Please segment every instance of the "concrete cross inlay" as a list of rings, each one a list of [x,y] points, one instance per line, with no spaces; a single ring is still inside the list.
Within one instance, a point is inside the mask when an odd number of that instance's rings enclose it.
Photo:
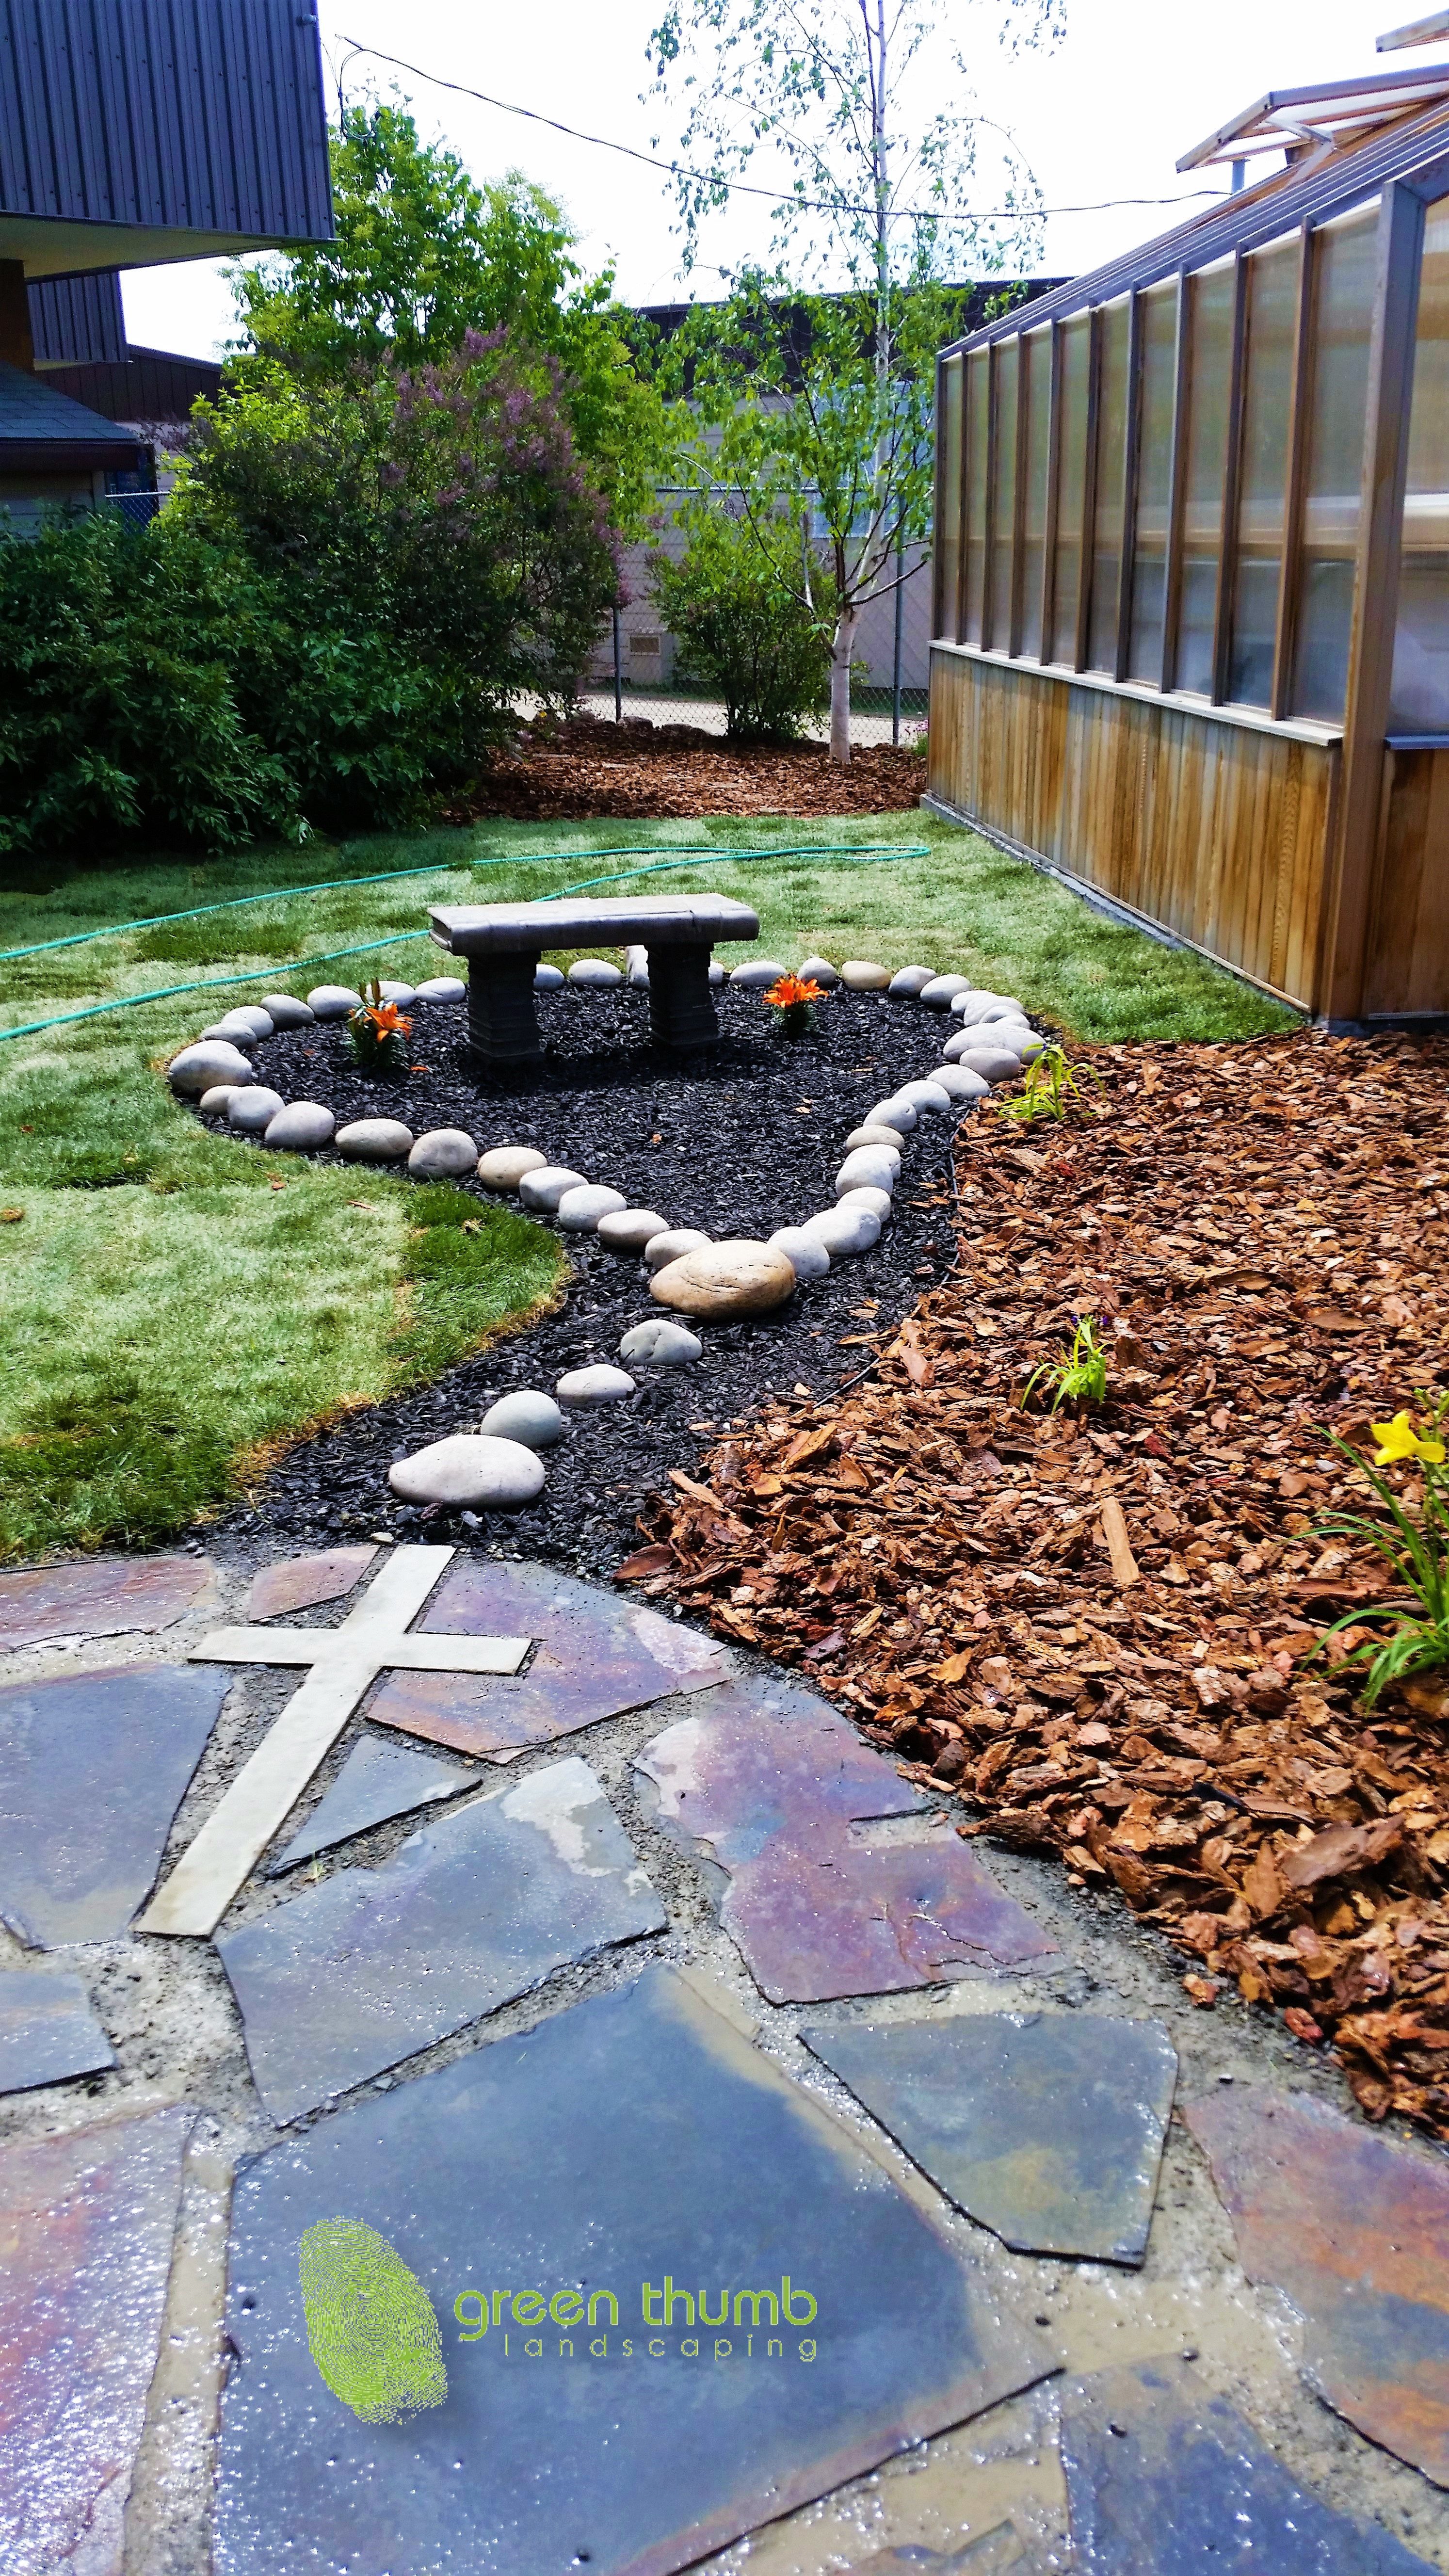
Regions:
[[[363,2576],[446,2567],[521,2576],[586,2567],[592,2576],[663,2576],[1042,2377],[1055,2366],[1050,2346],[1003,2315],[970,2263],[853,2135],[749,2039],[726,1998],[711,2002],[707,1983],[657,1969],[388,2093],[339,2111],[244,2168],[234,2195],[227,2326],[238,2357],[224,2395],[216,2528],[218,2576],[305,2564]],[[402,2421],[370,2420],[361,2349],[348,2370],[349,2288],[340,2275],[325,2338],[298,2296],[300,2240],[342,2212],[387,2242],[434,2312],[437,2361]]]
[[[455,1553],[451,1547],[402,1546],[396,1549],[359,1602],[336,1629],[224,1628],[210,1633],[192,1652],[203,1660],[305,1667],[308,1675],[262,1743],[230,1784],[143,1917],[140,1928],[148,1932],[206,1937],[211,1933],[379,1673],[391,1667],[426,1672],[515,1673],[529,1651],[529,1637],[430,1636],[409,1628]]]

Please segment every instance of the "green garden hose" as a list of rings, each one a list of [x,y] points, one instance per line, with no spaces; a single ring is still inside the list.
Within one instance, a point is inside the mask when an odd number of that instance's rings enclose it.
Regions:
[[[702,845],[650,863],[577,882],[539,899],[554,902],[608,884],[697,864],[703,858],[719,863],[814,857],[828,865],[884,863],[930,855],[929,845],[864,845],[834,848],[811,843],[758,850],[723,850],[715,845]],[[401,932],[283,964],[191,981],[110,1000],[0,1031],[0,1043],[151,1002],[295,973],[327,963],[432,936],[429,931]],[[174,921],[186,920],[256,901],[281,902],[305,894],[439,873],[456,874],[458,868],[441,862],[428,867],[332,881],[241,898],[172,915],[161,916],[0,953],[0,959],[13,959]],[[637,845],[635,849],[527,853],[469,863],[470,870],[503,866],[563,864],[575,858],[635,855],[658,845]]]

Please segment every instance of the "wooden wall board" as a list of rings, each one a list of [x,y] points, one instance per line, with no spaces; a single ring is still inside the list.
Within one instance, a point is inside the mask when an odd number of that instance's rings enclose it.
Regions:
[[[1159,703],[1148,695],[963,650],[933,649],[929,784],[933,794],[1059,868],[1306,1008],[1318,1007],[1325,857],[1336,808],[1339,753],[1334,739],[1239,721],[1216,709]],[[1426,920],[1434,913],[1434,883],[1425,875]],[[1449,770],[1446,766],[1442,810],[1449,813]]]
[[[1449,748],[1388,750],[1385,754],[1377,869],[1366,956],[1363,1008],[1366,1014],[1449,1013]]]

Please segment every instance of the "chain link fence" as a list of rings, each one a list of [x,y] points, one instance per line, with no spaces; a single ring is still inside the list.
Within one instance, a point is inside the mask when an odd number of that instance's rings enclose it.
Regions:
[[[678,560],[688,543],[682,531],[670,525],[657,538],[632,544],[622,551],[626,605],[601,633],[582,701],[588,712],[602,718],[647,717],[656,724],[685,723],[723,736],[726,716],[722,701],[688,682],[677,638],[669,631],[652,591],[651,558],[662,552]],[[912,547],[904,553],[904,580],[863,609],[856,639],[851,728],[852,744],[858,747],[913,743],[925,730],[928,706],[931,580],[929,547]],[[806,723],[806,735],[823,740],[829,735],[826,718]]]

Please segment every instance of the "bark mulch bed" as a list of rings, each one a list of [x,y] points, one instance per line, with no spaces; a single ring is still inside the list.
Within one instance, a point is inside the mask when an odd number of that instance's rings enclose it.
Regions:
[[[1044,1133],[981,1116],[959,1131],[959,1266],[883,1344],[879,1368],[844,1398],[777,1406],[709,1456],[640,1527],[648,1544],[620,1571],[809,1674],[900,1756],[908,1774],[960,1796],[963,1832],[1061,1858],[1076,1884],[1111,1890],[1194,1959],[1187,1990],[1206,2007],[1232,1982],[1249,2003],[1276,2007],[1304,2044],[1331,2045],[1370,2118],[1396,2111],[1449,2139],[1449,1680],[1390,1693],[1368,1714],[1353,1678],[1314,1648],[1333,1617],[1380,1596],[1379,1561],[1320,1534],[1324,1514],[1371,1498],[1324,1434],[1371,1446],[1369,1426],[1444,1380],[1449,1346],[1449,1044],[1303,1037],[1225,1047],[1112,1048],[1088,1056],[1103,1083],[1092,1110]],[[1087,1311],[1116,1343],[1105,1407],[1080,1421],[1022,1409],[1023,1383]]]
[[[521,731],[516,749],[497,756],[471,792],[452,801],[443,819],[458,825],[491,816],[546,820],[582,818],[671,819],[715,815],[851,816],[915,809],[926,786],[926,762],[910,751],[881,747],[854,750],[849,765],[835,764],[815,742],[782,748],[726,745],[719,736],[688,725],[655,726],[648,718],[626,718],[621,725],[584,716],[562,724],[539,718]]]

